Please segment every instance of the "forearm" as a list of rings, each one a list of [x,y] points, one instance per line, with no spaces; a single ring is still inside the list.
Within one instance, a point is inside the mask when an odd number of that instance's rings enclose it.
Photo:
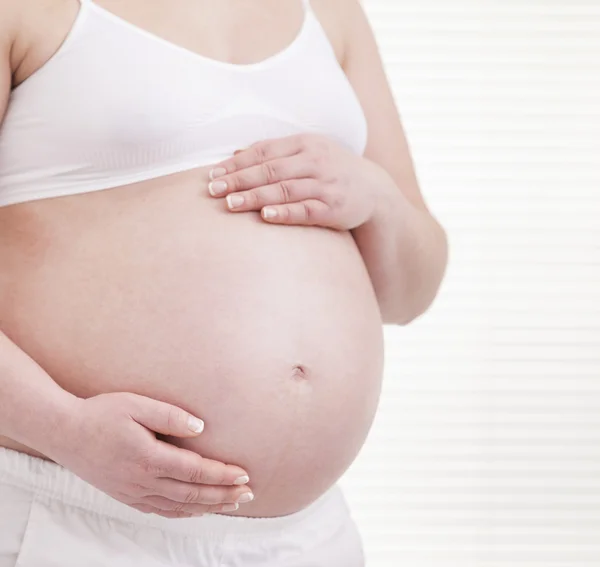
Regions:
[[[43,453],[50,450],[61,436],[63,426],[67,419],[73,404],[78,398],[62,389],[37,363],[0,331],[0,435],[8,437]]]
[[[418,209],[408,201],[390,179],[390,184],[382,189],[375,212],[370,220],[352,231],[369,273],[379,302],[384,324],[406,324],[425,312],[436,296],[446,269],[448,249],[445,231],[429,213]]]

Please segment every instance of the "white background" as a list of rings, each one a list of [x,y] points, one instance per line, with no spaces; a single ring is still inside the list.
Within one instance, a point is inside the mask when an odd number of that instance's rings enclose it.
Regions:
[[[407,132],[425,199],[449,233],[451,255],[447,278],[431,311],[407,327],[386,327],[386,359],[385,382],[379,415],[361,454],[342,482],[365,541],[370,567],[600,567],[600,0],[366,0],[363,4],[373,26]]]

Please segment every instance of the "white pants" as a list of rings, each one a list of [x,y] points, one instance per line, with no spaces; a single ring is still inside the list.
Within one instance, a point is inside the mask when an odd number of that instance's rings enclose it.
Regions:
[[[248,518],[209,514],[197,518],[171,519],[140,512],[113,499],[57,464],[0,447],[0,567],[291,567],[365,567],[361,541],[340,488],[335,486],[310,506],[295,514],[276,518]]]

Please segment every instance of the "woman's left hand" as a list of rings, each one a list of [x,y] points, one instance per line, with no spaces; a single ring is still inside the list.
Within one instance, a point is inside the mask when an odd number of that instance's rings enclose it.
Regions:
[[[259,142],[243,150],[236,151],[233,157],[216,164],[210,172],[209,192],[214,197],[227,198],[227,208],[233,212],[260,211],[262,219],[270,223],[294,225],[311,225],[343,230],[351,230],[363,224],[371,218],[376,208],[377,200],[382,184],[388,183],[379,167],[326,137],[316,134],[301,134],[278,139],[273,139]]]

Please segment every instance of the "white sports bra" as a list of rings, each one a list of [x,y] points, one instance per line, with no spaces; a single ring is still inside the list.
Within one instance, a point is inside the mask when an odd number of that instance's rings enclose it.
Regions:
[[[327,135],[361,155],[365,150],[367,134],[366,119],[357,97],[336,58],[334,49],[308,1],[304,0],[304,21],[300,32],[285,49],[255,64],[234,64],[205,57],[144,30],[88,0],[81,0],[81,8],[65,41],[45,65],[12,90],[5,117],[0,130],[0,206],[110,188],[195,168],[227,158],[236,150],[263,139],[280,137],[308,131]]]

